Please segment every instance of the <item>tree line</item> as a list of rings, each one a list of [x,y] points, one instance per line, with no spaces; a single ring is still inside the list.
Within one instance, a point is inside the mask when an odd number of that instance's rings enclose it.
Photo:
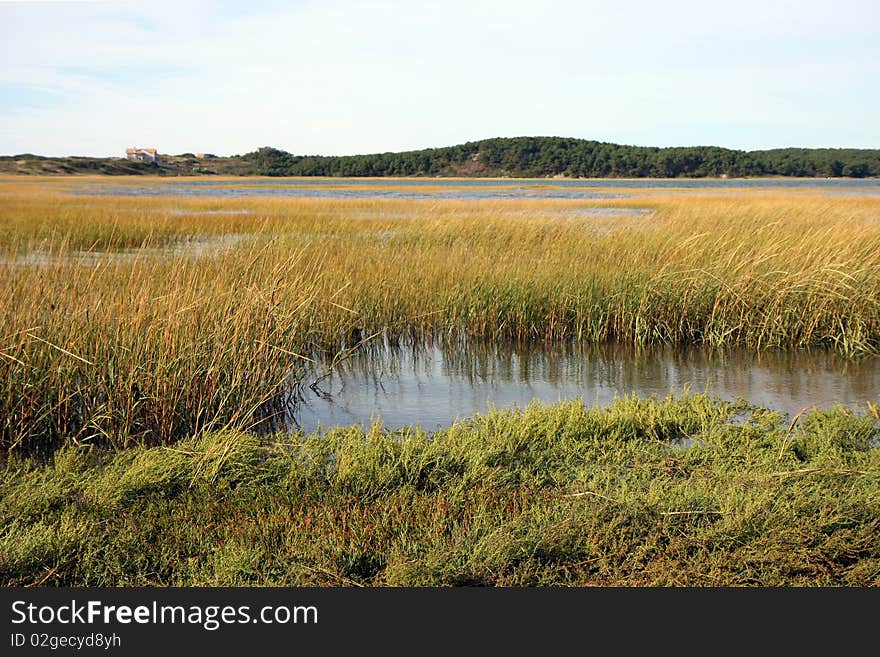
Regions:
[[[237,172],[271,176],[428,176],[544,177],[561,176],[576,178],[635,177],[639,178],[792,176],[797,177],[863,177],[880,176],[880,149],[814,149],[790,148],[756,151],[742,151],[710,146],[684,147],[641,147],[559,137],[518,137],[486,139],[448,147],[404,152],[346,156],[302,156],[269,147],[235,157]]]
[[[403,152],[345,156],[304,156],[269,147],[241,155],[197,158],[192,154],[162,155],[160,164],[132,162],[119,158],[48,158],[30,154],[0,157],[0,173],[93,173],[113,175],[149,174],[154,175],[198,175],[205,174],[287,176],[417,176],[610,178],[749,177],[772,176],[801,177],[850,177],[859,178],[880,176],[880,149],[815,149],[793,148],[753,151],[734,150],[711,146],[681,147],[641,147],[561,137],[517,137],[485,139],[447,147]]]

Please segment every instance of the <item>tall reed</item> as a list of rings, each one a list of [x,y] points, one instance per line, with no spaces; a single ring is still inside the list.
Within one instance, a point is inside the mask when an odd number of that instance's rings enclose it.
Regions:
[[[103,197],[63,193],[62,184],[5,182],[0,211],[0,440],[8,451],[46,451],[65,441],[118,445],[164,443],[221,426],[248,427],[284,410],[285,395],[310,360],[379,334],[395,339],[482,337],[491,339],[616,341],[640,345],[697,343],[717,347],[737,345],[756,349],[827,346],[853,357],[880,349],[880,197],[826,197],[816,193],[763,191],[707,195],[656,195],[587,201],[555,200],[440,201],[307,199],[208,199]],[[650,209],[651,214],[594,215],[597,207]]]

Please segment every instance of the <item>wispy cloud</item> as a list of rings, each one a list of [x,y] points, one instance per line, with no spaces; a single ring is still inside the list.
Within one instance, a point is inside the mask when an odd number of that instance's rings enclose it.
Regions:
[[[556,134],[636,143],[714,143],[741,148],[785,145],[880,146],[880,132],[868,113],[880,99],[876,86],[880,55],[876,37],[880,23],[874,2],[742,2],[724,6],[702,2],[472,2],[356,2],[239,3],[225,2],[0,3],[0,60],[0,152],[114,154],[132,143],[157,145],[163,151],[243,152],[268,143],[300,153],[352,153],[435,146],[495,135]]]

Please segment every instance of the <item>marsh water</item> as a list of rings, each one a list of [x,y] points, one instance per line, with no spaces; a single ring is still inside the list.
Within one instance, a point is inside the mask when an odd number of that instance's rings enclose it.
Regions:
[[[482,199],[597,199],[650,194],[688,193],[742,189],[809,189],[844,195],[880,195],[880,180],[838,178],[696,179],[491,179],[406,178],[244,178],[235,180],[190,179],[185,181],[163,180],[161,184],[129,182],[100,185],[81,185],[71,189],[74,193],[95,195],[214,197],[279,197],[312,198],[477,200]]]
[[[642,397],[704,392],[726,400],[742,399],[792,416],[805,408],[828,408],[838,403],[864,410],[868,401],[876,403],[880,389],[880,356],[849,361],[830,351],[771,352],[757,353],[739,350],[721,352],[698,348],[633,349],[620,346],[479,344],[461,343],[409,347],[382,346],[356,350],[329,371],[319,367],[306,379],[296,403],[291,405],[290,428],[312,431],[337,425],[366,424],[378,418],[390,429],[414,424],[431,431],[493,408],[521,408],[533,401],[546,402],[580,399],[587,405],[611,403],[615,397],[633,394]]]
[[[379,418],[389,429],[414,424],[431,431],[492,408],[522,407],[534,401],[545,402],[580,399],[587,405],[610,403],[615,397],[633,394],[644,397],[703,391],[725,400],[742,399],[792,416],[804,409],[842,404],[859,409],[880,400],[880,356],[848,360],[828,350],[753,353],[739,350],[721,352],[698,348],[660,348],[639,350],[618,346],[455,343],[402,347],[387,344],[358,349],[331,368],[320,364],[292,389],[283,424],[286,428],[310,431],[340,425],[365,424]],[[810,189],[837,195],[880,195],[880,181],[844,179],[556,180],[345,179],[283,178],[267,179],[163,181],[159,184],[129,182],[77,187],[74,193],[148,196],[284,197],[442,199],[566,198],[583,199],[658,193],[722,193],[726,190],[773,188]],[[165,256],[194,257],[213,256],[247,236],[193,239],[160,250]],[[74,253],[64,257],[76,265],[156,256],[153,249],[112,254]],[[647,208],[568,208],[567,212],[613,216],[617,219],[651,217]],[[0,259],[0,266],[41,266],[58,261],[54,255],[37,252]],[[205,212],[247,213],[246,209]]]

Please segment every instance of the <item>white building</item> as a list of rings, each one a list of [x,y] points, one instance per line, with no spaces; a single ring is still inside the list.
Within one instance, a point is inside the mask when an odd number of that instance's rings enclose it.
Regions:
[[[158,156],[157,149],[153,148],[126,148],[126,159],[144,162],[158,162]]]

